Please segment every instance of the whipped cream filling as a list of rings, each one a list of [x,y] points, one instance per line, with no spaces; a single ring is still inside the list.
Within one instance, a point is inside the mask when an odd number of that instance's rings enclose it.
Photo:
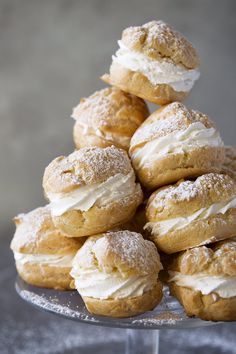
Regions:
[[[122,41],[117,41],[120,48],[112,58],[114,63],[117,63],[126,68],[132,71],[138,72],[142,74],[149,79],[150,82],[154,85],[163,84],[167,84],[171,86],[175,91],[180,92],[187,92],[191,90],[195,82],[200,76],[199,70],[195,69],[187,69],[182,65],[178,65],[174,63],[171,59],[165,58],[157,60],[152,59],[145,55],[136,51],[131,50],[124,45]]]
[[[132,158],[136,168],[140,168],[147,164],[151,163],[166,156],[171,154],[184,153],[200,147],[208,146],[219,147],[224,145],[222,140],[217,130],[213,128],[206,128],[204,124],[200,122],[196,122],[189,125],[187,129],[173,132],[165,136],[157,138],[153,140],[148,142],[142,147],[138,149],[132,154]],[[158,124],[162,124],[162,122],[154,122],[155,128]]]
[[[143,276],[132,276],[125,278],[118,272],[108,273],[101,271],[94,267],[94,268],[79,270],[73,266],[72,270],[70,274],[75,280],[75,286],[78,292],[83,296],[85,296],[100,299],[120,299],[129,297],[133,297],[142,296],[146,292],[153,288],[156,284],[157,280],[157,275]]]
[[[119,173],[109,178],[104,182],[91,185],[80,186],[80,187],[73,191],[68,193],[48,193],[47,196],[50,200],[50,204],[51,212],[53,216],[59,216],[70,210],[76,210],[87,211],[95,204],[100,206],[107,205],[112,202],[120,200],[128,196],[132,195],[135,191],[136,187],[135,180],[135,176],[132,170],[128,175],[124,175]]]
[[[127,146],[128,148],[130,141],[131,137],[118,134],[119,133],[111,132],[104,132],[99,129],[100,128],[95,129],[89,125],[80,120],[76,122],[83,128],[83,134],[86,135],[95,135],[103,139],[111,142],[115,142],[122,146]],[[74,118],[75,120],[77,119],[75,118]]]
[[[46,264],[50,266],[61,267],[72,267],[72,262],[76,253],[65,255],[58,255],[38,254],[26,254],[22,253],[14,252],[14,257],[16,262],[22,265],[30,263],[31,264]]]
[[[216,293],[222,298],[230,298],[236,296],[236,277],[224,276],[214,276],[204,273],[200,273],[192,275],[187,275],[176,272],[170,271],[169,273],[170,277],[169,282],[175,282],[176,285],[189,288],[195,291],[200,291],[203,295],[207,295],[212,293]]]
[[[225,214],[228,210],[232,208],[236,208],[236,196],[231,198],[231,199],[217,203],[215,203],[208,207],[200,209],[194,213],[188,216],[184,217],[179,217],[162,221],[152,222],[147,222],[143,229],[149,229],[153,234],[158,235],[165,235],[166,233],[182,229],[184,228],[194,221],[199,220],[206,219],[212,215],[221,214]]]

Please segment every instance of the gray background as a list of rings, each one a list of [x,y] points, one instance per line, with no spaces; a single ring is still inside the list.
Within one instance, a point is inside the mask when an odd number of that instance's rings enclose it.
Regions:
[[[42,195],[41,180],[44,168],[57,155],[70,153],[73,149],[72,132],[73,121],[69,118],[73,107],[82,98],[105,86],[98,77],[108,70],[111,56],[117,48],[116,40],[119,39],[122,29],[130,25],[141,24],[153,19],[162,19],[170,23],[187,36],[197,46],[201,59],[201,78],[186,101],[188,105],[207,113],[214,119],[222,134],[226,144],[235,144],[235,102],[236,22],[235,18],[236,1],[224,0],[181,0],[177,1],[163,0],[129,0],[118,1],[98,0],[90,1],[60,0],[56,1],[0,0],[0,115],[1,119],[0,134],[0,193],[1,197],[0,276],[0,353],[41,353],[91,353],[94,342],[98,342],[102,354],[106,353],[103,344],[104,332],[94,327],[83,326],[36,311],[21,302],[14,293],[13,284],[15,273],[8,245],[14,229],[10,219],[19,212],[26,211],[45,203]],[[176,332],[170,331],[162,331],[161,348],[164,353],[167,348],[170,353],[195,353],[200,348],[202,353],[236,353],[235,325],[220,325],[209,329]],[[117,353],[123,353],[122,344],[124,332],[117,330],[110,330],[110,338],[117,344]]]

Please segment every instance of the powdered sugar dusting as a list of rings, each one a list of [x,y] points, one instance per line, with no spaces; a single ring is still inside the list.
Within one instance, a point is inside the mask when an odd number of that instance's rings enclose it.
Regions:
[[[129,267],[139,271],[140,274],[149,274],[156,271],[157,272],[162,268],[156,248],[152,242],[143,239],[142,235],[137,233],[126,230],[122,230],[124,231],[109,232],[105,237],[107,252],[112,252],[116,256],[120,258],[123,262],[129,265]]]
[[[93,183],[94,179],[95,180],[107,179],[107,176],[112,176],[120,172],[126,175],[131,169],[131,165],[127,155],[123,150],[114,147],[100,148],[96,147],[86,148],[81,149],[71,154],[68,158],[70,162],[73,166],[75,175],[79,174],[82,178],[85,183],[88,184]]]
[[[199,67],[199,61],[196,50],[188,40],[184,36],[167,24],[162,21],[151,21],[142,26],[130,27],[124,30],[122,36],[122,41],[131,49],[143,52],[150,57],[154,59],[161,57],[169,58],[177,64],[182,64],[189,69]]]
[[[166,136],[176,131],[183,131],[187,129],[192,123],[201,122],[207,128],[214,127],[208,116],[200,112],[188,109],[180,102],[174,102],[154,112],[138,129],[133,136],[131,140],[131,147],[151,140],[155,138],[160,137]]]
[[[136,320],[133,320],[132,324],[142,324],[147,327],[152,326],[161,326],[166,325],[173,326],[179,324],[177,323],[183,321],[185,317],[170,311],[165,311],[153,317],[140,319]]]
[[[77,120],[93,128],[102,128],[107,127],[108,129],[113,127],[117,129],[120,122],[124,122],[128,120],[131,128],[133,122],[136,127],[142,122],[138,118],[139,113],[143,117],[142,121],[148,114],[148,109],[145,103],[142,99],[113,87],[110,87],[96,92],[87,98],[82,99],[78,106],[73,111],[72,117]]]
[[[65,192],[85,184],[101,183],[105,181],[109,178],[119,173],[125,174],[125,175],[132,171],[132,167],[127,154],[124,150],[112,146],[104,148],[94,147],[83,148],[74,152],[66,157],[64,156],[57,158],[51,162],[45,171],[43,183],[46,192],[53,192],[58,193]]]
[[[28,245],[32,242],[35,242],[38,236],[41,231],[47,223],[47,227],[53,226],[51,219],[50,209],[48,205],[44,207],[40,207],[35,209],[28,213],[20,214],[14,218],[15,223],[17,228],[15,234],[14,238],[12,242],[12,248],[17,251],[20,247]]]
[[[230,239],[228,239],[223,241],[213,244],[206,246],[202,246],[193,248],[181,253],[180,255],[175,256],[177,263],[175,261],[170,268],[172,270],[178,270],[175,265],[179,264],[180,268],[180,272],[184,274],[188,274],[205,273],[211,275],[236,276],[236,242]]]
[[[156,207],[163,207],[166,203],[170,203],[187,202],[197,197],[201,197],[203,201],[206,200],[206,201],[214,195],[214,199],[219,198],[219,201],[223,199],[227,199],[232,196],[236,193],[236,185],[234,181],[228,176],[222,174],[210,173],[199,177],[194,181],[184,181],[174,186],[170,186],[161,190],[157,192],[153,202]]]

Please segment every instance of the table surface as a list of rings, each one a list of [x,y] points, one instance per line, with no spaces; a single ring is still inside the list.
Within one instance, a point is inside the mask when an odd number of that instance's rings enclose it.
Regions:
[[[94,350],[98,354],[119,354],[124,353],[124,341],[125,329],[105,328],[78,323],[52,315],[48,313],[39,311],[25,303],[17,294],[14,287],[16,275],[13,258],[9,248],[12,229],[4,233],[5,237],[0,238],[0,284],[1,288],[0,295],[0,354],[52,354],[56,353],[71,354],[91,354]],[[160,351],[176,354],[199,353],[199,351],[210,354],[216,353],[235,354],[236,340],[235,332],[236,325],[230,324],[220,324],[216,326],[196,329],[174,330],[165,330],[161,331],[160,345]]]

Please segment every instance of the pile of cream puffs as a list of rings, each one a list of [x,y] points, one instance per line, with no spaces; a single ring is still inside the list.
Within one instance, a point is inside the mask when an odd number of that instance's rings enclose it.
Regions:
[[[112,86],[101,90],[82,100],[74,110],[72,116],[75,121],[73,134],[76,150],[68,156],[58,156],[46,167],[43,178],[43,190],[49,203],[26,214],[20,214],[15,219],[16,231],[11,244],[18,273],[27,283],[37,286],[61,290],[76,289],[83,299],[88,311],[94,314],[115,317],[129,317],[151,310],[159,304],[162,298],[162,284],[160,278],[165,280],[171,292],[180,302],[189,316],[197,316],[205,320],[222,321],[236,321],[236,148],[225,147],[219,133],[214,124],[207,115],[185,107],[181,102],[188,94],[199,77],[199,60],[196,51],[190,42],[178,32],[162,21],[152,21],[142,26],[130,27],[123,31],[118,50],[113,57],[109,73],[101,78]],[[163,106],[150,115],[148,107],[144,100]]]

